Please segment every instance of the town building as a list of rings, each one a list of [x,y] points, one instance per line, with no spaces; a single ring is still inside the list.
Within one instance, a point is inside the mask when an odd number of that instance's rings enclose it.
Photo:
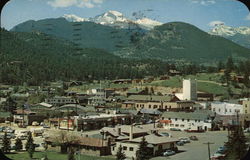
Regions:
[[[16,110],[13,116],[13,122],[17,123],[18,125],[23,126],[32,125],[33,122],[37,122],[39,123],[43,122],[46,117],[41,115],[37,115],[36,112],[34,112],[27,110],[17,109],[19,110]]]
[[[122,108],[127,108],[125,109],[133,108],[138,110],[145,109],[157,109],[161,111],[193,111],[193,105],[196,104],[192,101],[180,101],[176,96],[168,95],[164,96],[148,95],[132,95],[128,97],[126,101],[122,103]]]
[[[77,128],[78,131],[95,130],[100,129],[104,127],[110,126],[114,126],[118,124],[131,124],[133,121],[133,117],[132,115],[124,114],[108,113],[110,114],[106,114],[90,115],[86,115],[80,116],[75,118],[76,122],[75,121]]]
[[[52,98],[47,98],[45,99],[45,103],[51,104],[57,106],[58,106],[66,104],[72,104],[77,103],[75,98],[62,96],[56,96]]]
[[[164,112],[162,115],[161,123],[163,128],[168,129],[175,128],[179,129],[183,131],[185,130],[198,131],[202,131],[211,130],[212,128],[212,116],[211,118],[212,113],[208,113],[204,111],[205,112],[193,112],[189,113],[183,112]]]
[[[150,135],[145,136],[145,140],[146,140],[148,144],[147,147],[148,151],[152,157],[162,155],[163,152],[169,149],[173,150],[177,150],[176,143],[178,140],[174,138],[170,138],[159,136],[154,134],[150,134]],[[126,157],[134,159],[136,158],[136,153],[139,149],[140,142],[142,141],[142,137],[135,138],[131,137],[129,138],[131,139],[124,141],[118,142],[117,141],[115,145],[111,146],[111,151],[113,156],[114,155],[116,154],[119,147],[121,146],[124,153]]]
[[[196,80],[188,79],[186,80],[185,78],[183,81],[183,92],[181,93],[175,93],[175,96],[179,98],[181,100],[197,100],[197,82]]]
[[[242,101],[243,110],[243,114],[250,114],[250,99],[247,99]]]
[[[185,80],[184,78],[183,83],[183,100],[196,100],[197,98],[197,84],[196,80],[190,80],[192,79]]]
[[[236,104],[224,102],[212,102],[211,105],[211,110],[217,114],[219,115],[226,116],[236,115],[237,113],[239,114],[243,114],[243,106],[240,104]]]

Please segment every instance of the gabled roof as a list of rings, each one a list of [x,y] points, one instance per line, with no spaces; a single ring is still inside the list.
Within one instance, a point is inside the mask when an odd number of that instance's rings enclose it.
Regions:
[[[208,113],[196,112],[187,112],[189,113],[185,112],[164,112],[162,115],[162,117],[167,118],[172,118],[185,119],[196,120],[200,120],[205,121],[203,120],[208,120],[210,116]]]
[[[132,95],[128,97],[127,100],[132,101],[149,101],[162,102],[160,101],[164,102],[168,102],[171,101],[173,97],[169,95],[164,96],[150,95]]]
[[[108,142],[104,140],[96,138],[88,137],[82,137],[80,138],[79,138],[72,142],[72,144],[84,145],[85,146],[100,147],[106,147],[108,146]]]
[[[43,106],[45,107],[50,108],[53,106],[53,105],[43,102],[41,103],[37,104]]]
[[[128,135],[130,132],[131,125],[122,125],[118,126],[114,127],[116,128],[109,127],[105,127],[100,130],[101,131],[109,132],[111,134],[118,137],[119,136],[121,136],[118,133],[118,128],[121,128],[121,133],[124,134]],[[152,130],[152,126],[151,128],[146,126],[141,126],[137,125],[139,126],[133,126],[133,134],[143,133],[147,133],[151,131]]]
[[[130,93],[138,94],[142,92],[144,90],[142,89],[137,88],[134,88],[130,89],[126,92],[128,93],[132,94]]]
[[[150,135],[145,136],[145,140],[150,144],[155,144],[153,145],[159,144],[163,144],[172,142],[176,142],[179,140],[175,138],[170,138],[163,136],[158,136],[154,134],[150,134]],[[133,142],[140,143],[142,141],[142,137],[138,137],[140,138],[134,138],[136,139],[129,140],[129,142]]]
[[[156,109],[142,109],[138,112],[146,114],[152,114],[159,115],[163,113]]]

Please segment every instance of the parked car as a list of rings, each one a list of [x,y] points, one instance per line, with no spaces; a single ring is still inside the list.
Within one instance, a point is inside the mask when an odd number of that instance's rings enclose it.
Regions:
[[[181,131],[181,129],[177,128],[170,128],[171,131]]]
[[[14,133],[16,131],[12,129],[8,129],[6,130],[5,131],[5,132],[10,133]]]
[[[50,128],[50,126],[44,124],[43,127],[44,128]]]
[[[244,131],[244,133],[250,133],[250,128],[246,128]]]
[[[197,141],[199,139],[195,136],[190,136],[190,140]]]
[[[190,143],[190,139],[187,137],[180,137],[179,140],[180,141],[184,143]]]
[[[159,134],[159,135],[167,137],[172,137],[170,133],[164,132],[160,133]]]
[[[39,126],[39,123],[35,121],[33,123],[32,121],[32,126]]]
[[[175,154],[175,151],[169,150],[168,150],[164,152],[163,155],[164,156],[170,156]]]
[[[183,141],[179,141],[175,143],[179,146],[183,146],[184,144],[184,142]]]
[[[18,137],[20,140],[26,140],[27,138],[27,136],[23,135],[22,135]]]
[[[221,160],[225,158],[225,154],[216,153],[212,155],[211,158],[213,160]]]
[[[216,153],[225,154],[227,150],[228,149],[224,146],[220,147],[219,147]]]
[[[7,138],[11,139],[15,139],[16,137],[14,133],[7,133]]]
[[[0,132],[4,132],[5,128],[6,127],[0,127]]]

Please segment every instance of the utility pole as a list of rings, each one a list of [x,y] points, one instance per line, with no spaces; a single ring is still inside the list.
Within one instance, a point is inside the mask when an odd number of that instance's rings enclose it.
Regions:
[[[69,108],[67,108],[67,130],[69,133],[69,118],[70,120],[69,115]]]
[[[203,144],[207,144],[208,146],[208,152],[209,160],[211,160],[210,149],[210,144],[214,144],[215,143],[208,142],[207,143],[203,143]]]

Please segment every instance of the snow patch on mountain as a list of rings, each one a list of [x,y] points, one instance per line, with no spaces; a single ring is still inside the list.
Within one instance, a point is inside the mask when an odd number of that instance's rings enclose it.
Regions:
[[[237,34],[248,35],[250,35],[250,27],[238,27],[234,28],[234,27],[227,26],[224,24],[217,24],[219,25],[215,25],[214,28],[213,28],[208,32],[213,35],[226,36],[233,36]]]
[[[162,23],[148,18],[144,18],[136,20],[132,20],[126,17],[121,13],[117,11],[114,11],[110,10],[110,11],[94,17],[95,18],[90,18],[88,19],[80,17],[77,16],[72,14],[62,16],[65,18],[65,19],[71,22],[81,22],[88,21],[103,25],[105,25],[115,27],[128,29],[129,28],[138,28],[138,27],[149,30],[154,28],[156,26],[164,24]]]
[[[150,29],[152,29],[156,26],[162,25],[163,23],[150,19],[146,18],[141,18],[143,19],[139,19],[135,21],[135,23],[141,25]]]
[[[64,18],[70,22],[82,22],[87,21],[89,20],[75,15],[73,14],[64,14],[63,17]]]

